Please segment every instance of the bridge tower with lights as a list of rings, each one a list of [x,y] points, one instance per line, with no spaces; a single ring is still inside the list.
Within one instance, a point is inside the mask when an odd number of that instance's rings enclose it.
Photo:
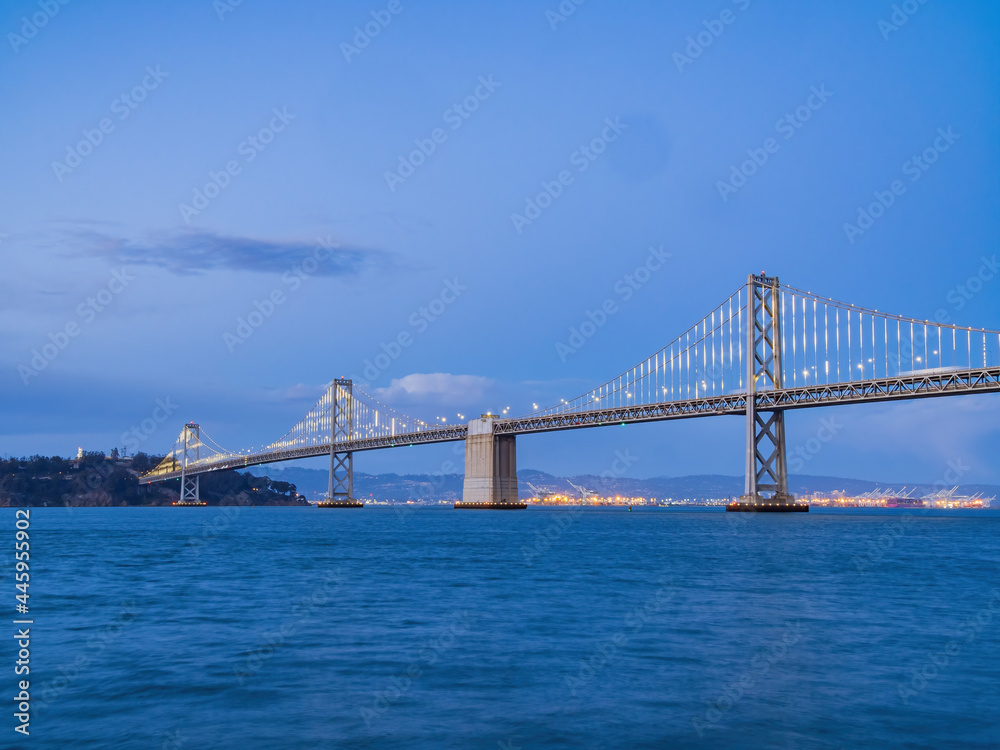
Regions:
[[[180,480],[181,481],[179,505],[201,505],[200,496],[200,474],[188,475],[188,468],[198,462],[202,445],[200,435],[200,425],[191,422],[184,425],[181,435],[180,468],[181,473]]]
[[[745,491],[739,502],[726,506],[729,511],[808,511],[808,504],[796,504],[793,496],[789,494],[785,438],[784,409],[758,409],[756,395],[761,390],[782,390],[782,337],[781,333],[782,299],[778,277],[762,274],[749,274],[747,284],[747,343],[746,452]],[[761,493],[771,493],[768,498]]]
[[[334,379],[330,412],[331,429],[330,434],[330,463],[328,493],[327,500],[318,504],[322,508],[356,508],[363,507],[363,503],[356,500],[354,496],[353,477],[353,451],[338,451],[337,444],[349,441],[353,438],[354,412],[353,381],[349,379]]]

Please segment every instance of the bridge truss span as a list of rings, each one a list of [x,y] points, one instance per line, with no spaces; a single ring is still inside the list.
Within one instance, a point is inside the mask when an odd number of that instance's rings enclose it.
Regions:
[[[787,489],[784,443],[784,410],[798,408],[999,391],[1000,332],[921,320],[848,304],[785,285],[764,274],[749,274],[747,283],[674,341],[619,375],[577,397],[495,425],[497,433],[534,432],[719,414],[746,414],[747,452],[745,500],[759,504],[763,491],[785,503],[792,502]]]
[[[187,424],[171,450],[156,468],[139,478],[141,484],[224,470],[248,468],[255,465],[320,456],[346,456],[356,451],[463,440],[467,431],[467,425],[435,425],[415,419],[381,403],[347,380],[334,380],[306,416],[282,437],[266,446],[235,452],[223,448],[200,429],[193,430]],[[198,436],[197,451],[192,444],[192,435]]]
[[[762,391],[757,394],[758,407],[764,409],[785,409],[853,403],[886,401],[961,394],[1000,392],[1000,367],[986,367],[963,371],[944,371],[893,377],[874,380],[783,389],[779,391]]]
[[[888,386],[892,397],[911,390],[915,396],[930,393],[941,376],[955,375],[948,388],[962,389],[961,379],[1000,365],[1000,331],[959,326],[894,315],[829,299],[779,283],[777,278],[751,274],[748,283],[674,341],[621,374],[580,395],[515,419],[555,416],[671,402],[680,403],[710,397],[784,390],[815,394],[818,386],[829,385],[847,399],[857,393],[866,394],[865,384],[900,383],[902,388]],[[870,395],[879,397],[878,384]]]
[[[472,482],[485,497],[516,498],[516,435],[720,415],[744,415],[747,433],[745,505],[793,505],[787,482],[784,412],[791,409],[980,393],[1000,393],[1000,331],[919,320],[841,302],[779,283],[778,277],[750,273],[745,283],[688,330],[646,359],[593,389],[555,405],[513,419],[487,415],[468,424],[431,424],[406,415],[381,402],[345,378],[332,381],[308,413],[276,442],[236,452],[225,450],[194,423],[186,424],[172,449],[156,468],[140,478],[141,483],[181,478],[183,500],[198,500],[198,476],[203,473],[316,456],[330,456],[329,499],[333,505],[353,504],[353,452],[466,440],[466,477],[470,477],[470,461],[483,463],[474,467]]]
[[[494,429],[495,434],[520,434],[582,428],[727,414],[744,414],[746,409],[746,396],[742,394],[728,395],[678,401],[666,401],[657,403],[573,412],[532,415],[511,419],[497,420]]]

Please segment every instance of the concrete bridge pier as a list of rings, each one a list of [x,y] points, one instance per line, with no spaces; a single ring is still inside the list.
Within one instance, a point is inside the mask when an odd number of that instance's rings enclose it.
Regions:
[[[510,509],[522,509],[527,506],[519,501],[516,468],[516,444],[514,435],[494,435],[494,419],[489,415],[468,422],[465,456],[465,473],[462,502],[456,503],[455,508]]]

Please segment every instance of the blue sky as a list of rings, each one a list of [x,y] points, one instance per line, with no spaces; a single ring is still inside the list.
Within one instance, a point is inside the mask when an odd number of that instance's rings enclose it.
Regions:
[[[139,447],[151,452],[168,450],[183,421],[196,420],[222,445],[234,448],[270,442],[298,420],[333,376],[355,376],[396,407],[425,419],[510,408],[515,415],[577,395],[643,359],[692,325],[758,270],[835,299],[920,318],[945,311],[955,323],[1000,330],[1000,274],[992,270],[1000,236],[1000,7],[990,2],[904,4],[911,16],[887,3],[699,2],[568,3],[318,2],[15,2],[0,9],[0,154],[0,333],[0,454],[73,453],[78,445],[107,451],[166,400],[177,408]],[[841,422],[836,436],[804,464],[803,473],[936,482],[957,462],[964,482],[1000,482],[1000,396],[982,396],[789,413],[790,448],[816,435],[824,418]],[[631,450],[634,476],[743,472],[744,428],[740,419],[720,418],[520,438],[519,466],[567,474],[610,468],[617,450]],[[355,465],[365,471],[435,471],[454,457],[450,445],[363,454]],[[561,357],[557,345],[610,296],[619,309],[579,351]],[[863,234],[844,227],[897,179],[907,188]],[[653,247],[670,257],[627,301],[614,286],[646,261]],[[414,340],[372,378],[363,371],[403,331]],[[32,376],[22,370],[53,336],[67,345]],[[270,302],[274,309],[247,338],[238,323]],[[754,154],[765,161],[742,183],[731,172]],[[536,214],[526,207],[546,186],[559,195]],[[936,162],[915,168],[910,160],[931,147]],[[974,295],[960,291],[976,275],[988,278]]]

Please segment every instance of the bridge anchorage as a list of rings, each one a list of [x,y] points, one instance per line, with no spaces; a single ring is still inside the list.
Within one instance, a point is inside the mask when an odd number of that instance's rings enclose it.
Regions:
[[[305,417],[277,441],[263,447],[235,452],[220,447],[198,424],[188,423],[161,464],[140,478],[141,483],[181,479],[180,505],[200,504],[199,477],[203,473],[317,456],[329,457],[331,477],[323,508],[362,508],[353,492],[353,458],[360,451],[464,440],[466,444],[462,508],[521,509],[516,472],[516,435],[697,417],[735,415],[746,419],[746,477],[743,497],[726,508],[731,511],[772,512],[807,511],[789,492],[786,451],[785,412],[792,409],[983,393],[1000,393],[1000,331],[935,323],[876,311],[801,291],[762,273],[755,275],[695,325],[641,363],[572,400],[516,418],[485,415],[466,424],[433,425],[411,418],[381,403],[349,379],[335,379]]]

